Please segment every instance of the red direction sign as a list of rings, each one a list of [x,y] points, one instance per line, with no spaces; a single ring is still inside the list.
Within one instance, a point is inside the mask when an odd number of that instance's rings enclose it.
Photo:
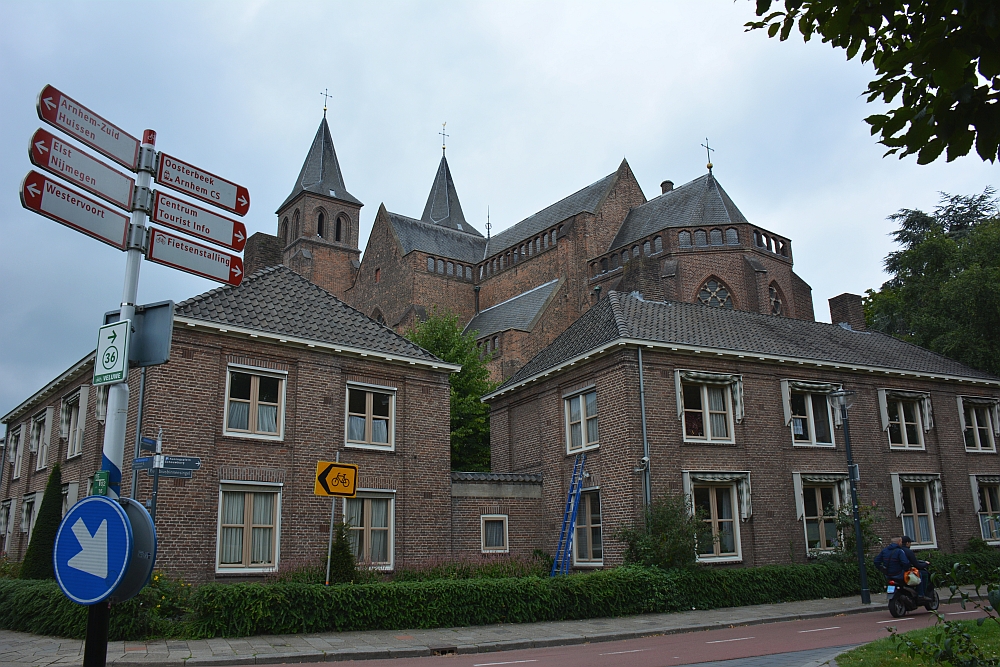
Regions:
[[[246,188],[160,152],[158,169],[155,178],[157,182],[201,200],[242,216],[248,212],[250,201],[249,193]]]
[[[40,119],[64,132],[132,171],[137,171],[140,147],[139,140],[48,84],[40,91],[37,103],[37,111]]]
[[[23,207],[122,250],[126,248],[127,234],[130,221],[129,217],[105,205],[66,188],[60,183],[31,170],[23,181],[20,196]]]
[[[241,284],[243,276],[243,264],[241,258],[182,238],[152,227],[146,257],[151,261],[210,279],[236,286]]]
[[[246,244],[247,233],[245,225],[241,222],[224,217],[209,210],[172,196],[156,191],[153,204],[151,217],[152,221],[186,233],[193,236],[231,248],[241,253]]]
[[[32,137],[29,149],[29,157],[33,164],[111,202],[127,211],[131,211],[135,180],[108,166],[43,129],[38,129]]]

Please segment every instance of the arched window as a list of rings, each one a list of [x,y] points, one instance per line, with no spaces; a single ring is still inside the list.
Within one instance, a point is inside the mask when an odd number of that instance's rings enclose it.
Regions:
[[[296,210],[293,215],[292,231],[291,240],[293,241],[299,238],[299,212]]]
[[[435,261],[433,257],[428,257],[427,260],[427,271],[433,273],[435,269]]]
[[[439,274],[444,274],[445,270],[445,264],[443,260],[441,259],[437,259],[436,266],[438,275]]]
[[[788,242],[784,241],[780,241],[779,254],[785,257],[789,257]]]
[[[282,222],[279,229],[279,235],[283,246],[286,246],[288,243],[289,222],[287,216]]]
[[[317,236],[325,239],[325,217],[323,212],[319,212],[317,220]]]
[[[541,239],[536,237],[534,241],[534,247],[536,255],[540,250],[541,248]]]
[[[608,258],[603,258],[600,263],[601,265],[601,269],[602,273],[606,273],[608,270]]]
[[[695,245],[701,247],[708,245],[707,234],[705,230],[696,230],[694,234]]]
[[[499,338],[495,336],[493,339],[493,347],[494,353],[498,352],[499,350]]]
[[[764,245],[763,239],[761,234],[758,230],[754,230],[753,235],[754,241],[754,245],[758,247],[763,247]]]
[[[449,261],[447,263],[447,275],[452,276],[454,275],[454,266],[453,262]]]
[[[343,241],[343,229],[345,222],[343,216],[338,216],[335,226],[335,239],[338,243]]]
[[[557,231],[553,230],[550,235],[550,246],[557,246],[557,241],[556,232]]]
[[[632,255],[633,259],[638,257],[640,253],[638,245],[632,247]]]
[[[739,245],[739,237],[738,230],[734,228],[728,228],[725,233],[726,239],[726,244],[731,245]]]
[[[643,245],[643,255],[648,256],[652,252],[651,248],[651,244],[649,241],[645,241]]]
[[[376,321],[378,324],[383,325],[385,324],[385,320],[383,314],[377,307],[372,314],[372,319]]]
[[[590,264],[590,276],[592,277],[597,275],[597,263],[595,262]]]
[[[471,266],[466,266],[465,269],[465,278],[468,282],[473,280],[473,270]]]
[[[692,238],[690,232],[686,231],[681,231],[678,236],[678,242],[680,247],[692,247]]]
[[[375,271],[375,282],[378,283],[380,282],[380,268],[376,268]]]
[[[544,234],[542,237],[542,248],[545,249],[548,247],[548,234]]]
[[[628,262],[630,258],[629,252],[630,251],[626,250],[621,253],[621,258],[622,266],[624,266]]]
[[[653,248],[653,252],[656,253],[662,252],[663,248],[662,239],[660,236],[654,237]]]
[[[615,269],[619,268],[619,255],[616,253],[611,256],[611,270],[615,270]]]
[[[716,307],[721,307],[733,310],[734,306],[729,289],[719,280],[713,277],[707,280],[703,285],[698,294],[698,301],[703,304]]]
[[[783,315],[783,302],[781,292],[776,283],[772,283],[769,287],[770,312],[774,315]]]
[[[721,229],[712,229],[710,232],[710,242],[712,246],[719,246],[723,245],[723,234]]]

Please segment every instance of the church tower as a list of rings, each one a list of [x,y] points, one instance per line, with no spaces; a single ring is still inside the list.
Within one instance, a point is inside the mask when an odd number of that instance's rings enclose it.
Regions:
[[[282,249],[282,263],[320,287],[342,298],[353,283],[360,263],[359,234],[361,202],[347,191],[338,161],[324,111],[324,115],[297,179],[290,194],[278,209],[278,242]]]

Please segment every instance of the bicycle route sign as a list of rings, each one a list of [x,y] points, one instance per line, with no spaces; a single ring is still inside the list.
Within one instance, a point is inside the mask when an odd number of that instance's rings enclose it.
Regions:
[[[325,497],[356,497],[358,465],[324,461],[317,461],[316,474],[314,482],[314,495]]]
[[[125,320],[100,327],[94,367],[93,386],[117,383],[127,380],[128,364],[128,349],[131,320]]]

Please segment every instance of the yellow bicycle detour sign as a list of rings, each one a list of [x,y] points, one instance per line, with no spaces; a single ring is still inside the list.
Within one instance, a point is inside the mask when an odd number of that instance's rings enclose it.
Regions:
[[[314,485],[314,495],[326,497],[352,497],[356,496],[358,465],[335,462],[319,461],[317,463]]]

